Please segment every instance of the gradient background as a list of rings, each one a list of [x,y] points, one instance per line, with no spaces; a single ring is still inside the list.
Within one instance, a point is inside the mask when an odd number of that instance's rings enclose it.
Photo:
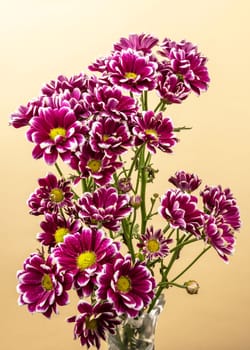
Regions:
[[[45,176],[49,168],[41,160],[36,161],[31,158],[32,145],[25,140],[24,129],[16,130],[8,126],[8,117],[20,105],[37,96],[42,85],[60,74],[71,75],[87,70],[87,65],[100,56],[108,54],[114,42],[130,33],[149,32],[161,39],[168,37],[177,41],[185,39],[197,44],[202,53],[209,57],[209,67],[211,82],[208,92],[199,98],[192,96],[180,106],[171,106],[168,112],[177,125],[193,126],[193,131],[180,134],[182,140],[175,149],[175,154],[167,159],[158,157],[156,163],[162,170],[159,175],[156,191],[163,192],[168,188],[167,178],[177,170],[182,169],[199,174],[204,184],[230,186],[240,206],[243,225],[237,241],[236,252],[227,266],[212,250],[186,276],[184,280],[195,279],[201,284],[199,295],[191,296],[181,290],[172,289],[167,292],[167,306],[159,321],[156,339],[156,350],[189,350],[250,350],[250,312],[249,201],[250,197],[249,164],[250,147],[249,108],[249,66],[250,60],[249,37],[250,33],[249,18],[250,6],[248,0],[172,1],[67,0],[7,0],[0,4],[1,84],[1,246],[1,289],[0,347],[4,350],[24,349],[29,350],[71,350],[80,348],[80,342],[72,340],[72,327],[63,320],[75,313],[74,297],[71,305],[61,309],[60,316],[47,320],[39,314],[30,315],[25,307],[17,307],[16,280],[16,270],[22,268],[23,260],[38,247],[35,236],[39,229],[40,219],[29,216],[26,201],[37,185],[37,178]],[[183,255],[183,261],[189,261],[197,249],[193,247]],[[104,343],[101,349],[107,349]]]

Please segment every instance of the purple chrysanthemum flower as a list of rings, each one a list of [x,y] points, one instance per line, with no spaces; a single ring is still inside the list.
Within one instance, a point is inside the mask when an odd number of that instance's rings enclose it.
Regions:
[[[195,196],[185,193],[178,189],[169,189],[161,199],[161,205],[159,209],[159,213],[166,219],[173,228],[178,228],[185,231],[192,233],[199,239],[201,235],[200,230],[202,228],[204,221],[204,213],[197,208],[197,204],[198,200]]]
[[[47,96],[51,96],[54,94],[58,94],[63,92],[67,90],[72,92],[75,88],[77,88],[82,92],[86,91],[87,90],[88,82],[88,77],[84,74],[80,73],[69,78],[65,76],[62,75],[58,76],[56,80],[52,80],[48,83],[42,88],[42,93]]]
[[[205,240],[214,247],[217,252],[222,259],[226,262],[228,262],[228,255],[232,255],[234,251],[235,243],[235,238],[232,227],[228,224],[223,222],[217,222],[217,220],[214,216],[210,215],[206,215],[206,219],[204,227]]]
[[[25,106],[21,105],[18,109],[18,111],[10,115],[10,125],[14,127],[15,128],[20,128],[29,125],[30,121],[34,116],[38,115],[38,111],[40,107],[43,107],[47,105],[47,97],[41,96],[31,101],[26,105]]]
[[[159,40],[151,35],[143,33],[139,35],[137,34],[130,34],[128,38],[121,38],[120,41],[114,44],[114,48],[116,51],[120,51],[125,50],[130,48],[136,51],[140,51],[144,54],[150,54],[153,47],[156,46]]]
[[[199,187],[201,183],[201,179],[195,174],[191,174],[181,170],[182,171],[177,171],[174,176],[171,176],[168,181],[178,188],[184,192],[186,192],[190,193],[194,191]]]
[[[117,186],[118,190],[124,193],[126,193],[132,190],[133,187],[131,182],[131,178],[123,177],[118,180]]]
[[[185,85],[183,79],[182,79],[170,69],[168,65],[166,66],[163,65],[159,70],[159,73],[157,77],[157,85],[156,89],[158,92],[160,96],[165,102],[169,104],[172,103],[180,103],[187,98],[191,91],[191,89]]]
[[[79,200],[79,217],[82,218],[87,225],[93,227],[98,227],[101,225],[110,230],[114,231],[118,231],[120,227],[121,220],[127,216],[128,216],[131,211],[129,204],[130,199],[128,195],[124,194],[118,194],[116,189],[113,187],[101,187],[92,193],[85,193]]]
[[[95,121],[91,125],[89,135],[89,143],[92,149],[96,152],[104,151],[107,156],[117,156],[127,151],[132,144],[132,138],[130,132],[126,123],[113,120],[113,118],[106,118],[102,117]]]
[[[173,239],[166,239],[160,229],[155,231],[152,225],[151,227],[147,229],[146,233],[142,235],[141,236],[140,238],[141,242],[137,244],[138,247],[142,249],[142,253],[146,256],[146,258],[150,260],[158,258],[162,258],[166,257],[169,253],[170,252],[169,248],[169,244],[172,243]]]
[[[69,322],[75,322],[74,333],[74,338],[80,338],[81,344],[82,346],[86,345],[89,349],[92,345],[99,349],[100,347],[100,337],[104,340],[106,339],[106,332],[113,334],[115,333],[115,327],[122,322],[118,319],[112,304],[108,302],[100,303],[95,304],[94,306],[84,301],[80,301],[78,304],[78,310],[80,314],[76,316],[71,317],[66,320]]]
[[[178,43],[174,42],[169,39],[165,39],[161,45],[162,49],[160,53],[168,59],[171,70],[178,76],[183,80],[186,86],[191,89],[198,94],[202,91],[206,91],[210,80],[208,73],[207,66],[206,68],[207,59],[201,55],[198,51],[196,46],[191,43],[184,40]]]
[[[148,56],[143,57],[137,52],[129,49],[127,50],[122,50],[121,52],[117,52],[112,56],[110,58],[107,65],[107,71],[110,77],[110,81],[115,85],[117,85],[129,90],[129,91],[140,94],[142,91],[155,89],[156,83],[156,72],[158,65],[155,61],[151,60]]]
[[[30,213],[33,215],[39,215],[47,213],[57,213],[60,208],[67,207],[65,208],[73,206],[72,200],[73,196],[73,192],[71,191],[70,182],[63,179],[57,180],[56,176],[50,173],[44,178],[38,179],[38,183],[40,187],[33,193],[31,195],[28,200],[28,204],[31,209]]]
[[[130,120],[133,115],[135,115],[138,109],[138,105],[135,99],[129,96],[123,94],[120,88],[113,86],[104,85],[103,82],[96,81],[94,86],[90,88],[87,92],[83,94],[84,104],[85,107],[91,114],[100,116],[109,117],[119,122],[122,120]]]
[[[167,117],[163,117],[162,113],[155,114],[153,111],[145,111],[140,115],[135,117],[134,120],[133,134],[135,135],[135,145],[139,145],[145,142],[149,151],[152,153],[156,153],[156,148],[159,148],[161,151],[171,153],[172,151],[172,147],[176,144],[177,140],[174,134],[173,129],[173,125],[171,119]]]
[[[109,301],[113,303],[114,307],[118,314],[124,314],[132,317],[136,317],[142,309],[150,303],[154,295],[154,288],[156,287],[156,283],[150,272],[145,265],[138,260],[133,264],[129,255],[128,254],[125,258],[121,257],[116,260],[113,264],[106,264],[103,268],[102,272],[98,275],[97,280],[98,289],[97,290],[97,296],[101,299]]]
[[[204,190],[200,193],[203,200],[205,211],[212,215],[216,217],[216,221],[218,222],[220,221],[229,225],[236,230],[241,227],[241,223],[239,209],[237,205],[236,201],[231,192],[229,188],[223,190],[221,186],[206,186]]]
[[[17,277],[19,281],[17,288],[18,293],[20,294],[19,299],[19,305],[27,305],[29,312],[39,312],[49,318],[53,312],[57,313],[57,305],[62,306],[68,304],[69,300],[67,291],[72,287],[73,278],[71,274],[58,268],[58,265],[53,263],[52,257],[50,256],[45,260],[41,255],[34,253],[24,261],[23,270],[17,271]]]
[[[117,161],[117,155],[107,156],[104,151],[100,152],[96,152],[92,149],[88,143],[85,143],[81,149],[81,150],[72,155],[69,164],[72,168],[80,172],[80,178],[87,178],[91,176],[95,182],[97,184],[102,186],[112,182],[113,180],[112,176],[118,168],[122,167],[122,162]]]
[[[34,158],[37,159],[43,157],[46,163],[50,165],[54,164],[56,161],[59,154],[64,161],[69,160],[71,153],[75,151],[79,145],[83,144],[85,140],[83,127],[79,120],[78,122],[75,115],[71,109],[66,107],[59,108],[61,109],[44,108],[40,108],[38,112],[38,116],[31,119],[30,124],[30,128],[27,132],[27,136],[28,140],[35,143],[35,146],[32,153]]]
[[[74,285],[79,296],[88,296],[92,293],[96,280],[96,276],[101,270],[103,265],[107,263],[113,263],[118,253],[119,245],[109,238],[105,237],[104,231],[87,228],[82,228],[81,231],[74,234],[65,236],[64,242],[57,246],[53,250],[53,254],[56,258],[63,269],[70,272],[74,275]]]
[[[73,234],[79,231],[81,226],[80,220],[71,218],[66,219],[59,214],[55,214],[45,213],[45,220],[41,222],[40,226],[43,231],[37,235],[37,239],[45,246],[54,247],[55,245],[64,241],[64,237],[68,234]]]

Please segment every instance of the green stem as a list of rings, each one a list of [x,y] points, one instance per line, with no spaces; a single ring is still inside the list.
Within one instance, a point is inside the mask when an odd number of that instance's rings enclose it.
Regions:
[[[135,152],[131,166],[127,175],[128,178],[132,177],[131,176],[136,163],[138,161],[138,157],[143,147],[143,144],[142,146],[138,148]]]
[[[162,101],[161,99],[160,101],[156,107],[155,107],[154,111],[156,114],[157,111],[161,106],[163,102]]]
[[[55,165],[56,169],[61,177],[64,177],[62,172],[58,164],[59,163],[55,163]]]
[[[140,163],[139,168],[141,175],[141,190],[140,194],[142,202],[141,203],[140,210],[141,208],[141,234],[144,234],[147,220],[146,215],[146,190],[147,176],[145,166],[145,145],[142,146],[144,146],[140,155]]]
[[[211,247],[212,246],[209,246],[203,250],[187,267],[173,279],[168,283],[173,283],[175,281],[180,277],[188,270],[203,256]]]

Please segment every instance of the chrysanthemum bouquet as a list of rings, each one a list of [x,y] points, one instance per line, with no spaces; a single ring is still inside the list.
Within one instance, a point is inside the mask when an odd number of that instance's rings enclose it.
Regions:
[[[179,278],[212,246],[224,261],[228,261],[228,256],[233,253],[235,242],[234,231],[240,228],[239,211],[231,191],[220,186],[205,186],[198,195],[193,193],[202,184],[197,175],[188,173],[182,170],[169,177],[170,187],[162,195],[154,194],[149,196],[147,190],[156,180],[157,174],[151,158],[158,152],[165,152],[166,160],[178,141],[177,133],[188,128],[173,125],[173,121],[166,114],[167,107],[174,103],[180,104],[193,92],[199,94],[208,89],[209,77],[206,65],[207,59],[199,53],[196,46],[184,40],[176,42],[166,38],[160,44],[158,39],[150,35],[142,34],[122,38],[113,47],[111,54],[90,65],[91,75],[80,74],[69,78],[62,75],[44,86],[39,97],[20,107],[17,112],[11,115],[10,124],[16,128],[27,126],[26,136],[34,145],[32,154],[35,159],[43,158],[48,165],[56,167],[56,174],[51,172],[38,180],[38,187],[27,200],[31,215],[41,216],[40,232],[36,237],[42,246],[25,260],[23,267],[17,274],[18,280],[19,305],[27,305],[29,312],[39,312],[49,318],[59,307],[69,303],[68,291],[72,289],[79,295],[78,314],[69,318],[69,322],[75,322],[74,336],[80,339],[82,345],[100,347],[100,338],[107,339],[105,335],[115,333],[118,324],[125,324],[128,318],[135,319],[145,312],[151,312],[165,289],[173,286],[182,288],[190,293],[197,293],[198,285],[195,281],[179,282]],[[201,253],[174,277],[172,267],[186,245],[201,243]],[[60,162],[67,164],[70,170],[68,175],[63,174]],[[158,215],[165,224],[161,228],[154,226]],[[156,106],[149,106],[157,96]],[[149,94],[154,91],[153,100],[148,99]]]

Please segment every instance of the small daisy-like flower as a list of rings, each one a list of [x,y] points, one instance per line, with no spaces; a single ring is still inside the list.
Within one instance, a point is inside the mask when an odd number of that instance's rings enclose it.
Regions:
[[[208,73],[207,66],[206,68],[207,59],[198,52],[197,47],[191,43],[184,40],[178,43],[174,42],[169,39],[165,39],[161,45],[162,49],[160,53],[168,59],[170,68],[174,73],[182,79],[187,87],[192,89],[195,93],[199,94],[203,91],[207,90],[210,79]]]
[[[214,247],[217,252],[222,259],[226,262],[228,262],[228,255],[232,255],[234,251],[235,247],[235,238],[234,233],[232,228],[229,224],[222,222],[217,222],[217,220],[214,216],[210,215],[206,215],[206,219],[204,227],[205,240]]]
[[[159,209],[160,215],[168,221],[171,227],[180,229],[194,234],[199,239],[201,235],[200,230],[203,226],[204,220],[204,213],[197,208],[197,204],[198,200],[195,196],[185,193],[178,189],[169,189],[161,199],[161,205]]]
[[[90,114],[95,115],[106,117],[109,117],[118,122],[122,120],[130,120],[133,115],[135,115],[138,110],[138,105],[135,99],[129,96],[124,95],[121,89],[115,86],[104,85],[102,81],[96,80],[98,81],[93,82],[93,87],[83,94],[84,104],[85,108],[89,111]]]
[[[45,213],[45,221],[41,222],[40,226],[43,231],[37,235],[37,239],[45,246],[53,247],[58,244],[64,241],[65,235],[69,234],[73,234],[79,231],[81,226],[80,220],[76,219],[68,218],[67,220],[59,214],[55,214]]]
[[[114,121],[112,118],[107,118],[103,117],[95,121],[91,124],[89,136],[89,143],[92,149],[96,152],[104,151],[104,153],[108,156],[120,155],[128,150],[128,149],[132,144],[132,138],[130,132],[126,123]]]
[[[122,322],[118,319],[112,304],[108,302],[98,303],[93,306],[87,302],[83,301],[78,302],[78,307],[79,315],[71,317],[66,320],[69,322],[75,322],[74,333],[75,339],[80,337],[81,345],[83,346],[87,345],[87,349],[94,345],[98,350],[100,347],[100,337],[104,340],[106,339],[106,332],[113,334],[115,333],[115,327]]]
[[[114,44],[114,48],[116,51],[120,51],[125,50],[130,48],[136,51],[142,52],[144,54],[150,54],[153,47],[157,45],[158,41],[158,39],[148,34],[143,33],[139,35],[137,34],[130,34],[128,38],[121,38],[119,42]]]
[[[103,265],[107,263],[113,263],[114,260],[118,252],[118,244],[109,238],[105,237],[104,231],[87,228],[82,228],[81,231],[74,234],[65,236],[64,241],[53,249],[53,254],[62,268],[66,271],[69,271],[74,277],[74,285],[80,297],[81,296],[86,296],[90,295],[96,282],[96,276],[101,270]]]
[[[158,258],[162,258],[166,257],[169,253],[169,245],[174,240],[170,239],[166,239],[160,229],[155,231],[153,227],[151,225],[151,227],[147,229],[146,233],[141,236],[141,243],[138,243],[137,246],[142,249],[142,253],[146,256],[146,258],[150,260]]]
[[[16,128],[24,127],[29,125],[30,121],[34,116],[38,114],[38,112],[39,108],[46,105],[46,100],[45,98],[41,96],[31,101],[26,105],[25,106],[21,105],[18,109],[18,111],[14,113],[10,116],[10,125]]]
[[[56,80],[52,80],[48,83],[42,88],[42,93],[47,96],[52,96],[52,95],[61,93],[67,90],[71,92],[76,88],[77,88],[82,92],[87,90],[88,83],[88,79],[87,75],[80,73],[69,78],[65,76],[62,75],[58,76]]]
[[[95,182],[97,184],[102,186],[112,182],[113,180],[112,176],[118,168],[122,167],[122,162],[117,161],[117,155],[107,156],[104,151],[100,152],[96,152],[92,149],[88,143],[85,143],[81,149],[81,150],[71,155],[71,158],[69,164],[72,168],[80,172],[80,178],[87,178],[91,176]]]
[[[135,145],[139,145],[145,142],[149,151],[152,153],[156,153],[156,148],[159,148],[162,152],[172,153],[172,147],[176,144],[177,140],[174,134],[173,129],[173,125],[171,119],[167,117],[163,117],[162,113],[155,114],[153,111],[145,111],[140,115],[135,117],[134,120],[133,134],[135,135]]]
[[[196,175],[194,174],[186,173],[185,171],[181,170],[182,171],[177,171],[174,176],[171,176],[168,181],[178,188],[184,192],[186,192],[190,193],[194,191],[199,187],[201,183],[201,179]]]
[[[117,52],[112,56],[110,58],[107,65],[107,71],[110,77],[110,81],[114,84],[122,87],[132,92],[140,94],[142,91],[151,90],[155,88],[156,84],[156,72],[158,65],[157,63],[149,58],[149,56],[142,56],[137,52],[131,49],[126,50],[122,50],[121,52]]]
[[[83,127],[81,122],[76,120],[76,117],[73,111],[69,108],[65,107],[61,107],[60,109],[56,108],[55,109],[49,108],[40,108],[38,111],[38,116],[31,119],[30,124],[30,128],[27,132],[27,139],[35,144],[32,154],[35,159],[43,157],[46,163],[50,165],[54,164],[56,161],[59,154],[64,161],[69,160],[71,153],[75,151],[85,140]]]
[[[201,195],[206,212],[216,217],[217,222],[222,221],[220,222],[230,225],[235,231],[241,227],[241,223],[239,209],[237,205],[236,201],[231,192],[228,188],[223,190],[221,186],[206,186],[204,190],[201,193]]]
[[[73,192],[71,191],[70,182],[63,179],[57,180],[56,176],[50,173],[44,178],[40,178],[37,183],[41,186],[28,198],[28,204],[31,209],[30,213],[33,215],[39,215],[47,213],[53,213],[53,212],[57,213],[60,208],[66,207],[70,207],[73,205],[72,200],[73,196]]]
[[[68,304],[69,300],[67,291],[72,287],[73,278],[71,274],[58,268],[58,265],[53,263],[52,257],[50,256],[45,260],[41,255],[34,253],[24,261],[23,270],[17,271],[17,277],[19,281],[17,288],[18,293],[20,294],[19,299],[19,305],[27,305],[29,312],[39,312],[49,318],[53,312],[57,313],[57,305],[62,306]]]
[[[120,227],[121,220],[130,214],[131,208],[129,205],[129,196],[125,194],[118,194],[116,189],[112,187],[101,187],[92,193],[85,193],[79,200],[79,215],[84,221],[88,226],[94,227],[98,227],[101,225],[110,230],[114,231],[118,231]]]
[[[98,275],[97,280],[98,289],[97,290],[97,296],[101,299],[109,301],[113,303],[114,307],[118,314],[124,314],[133,317],[138,316],[139,312],[150,303],[154,295],[154,288],[156,287],[156,283],[150,272],[144,264],[138,261],[133,264],[129,255],[128,254],[125,258],[121,257],[116,260],[113,264],[106,264],[103,268],[102,272]]]
[[[129,192],[132,188],[132,186],[131,179],[129,178],[124,177],[119,179],[117,184],[118,190],[124,193],[125,193]]]

